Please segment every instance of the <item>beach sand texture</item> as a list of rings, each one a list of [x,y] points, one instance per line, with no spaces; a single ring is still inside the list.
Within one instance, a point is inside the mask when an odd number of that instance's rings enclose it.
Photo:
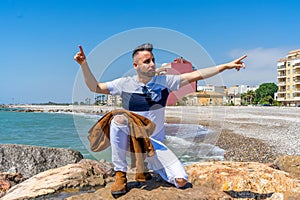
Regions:
[[[300,155],[300,131],[299,127],[300,123],[300,108],[294,107],[258,107],[254,106],[244,107],[221,107],[187,107],[169,108],[167,111],[167,116],[169,117],[169,121],[180,121],[186,123],[189,121],[192,123],[198,123],[204,125],[210,129],[217,132],[218,141],[215,143],[222,148],[228,150],[225,155],[225,158],[235,161],[247,161],[270,162],[274,161],[278,155]]]

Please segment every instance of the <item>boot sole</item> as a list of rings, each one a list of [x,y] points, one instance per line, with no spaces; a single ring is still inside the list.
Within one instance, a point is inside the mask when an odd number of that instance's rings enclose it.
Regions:
[[[119,197],[126,194],[128,192],[125,190],[121,190],[123,191],[117,191],[111,192],[111,193],[114,198],[118,198]]]

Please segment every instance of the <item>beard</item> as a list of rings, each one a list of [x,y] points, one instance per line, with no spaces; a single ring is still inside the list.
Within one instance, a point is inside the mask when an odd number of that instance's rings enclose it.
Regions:
[[[140,74],[146,77],[154,77],[156,75],[156,71],[149,71],[147,72],[140,72]]]

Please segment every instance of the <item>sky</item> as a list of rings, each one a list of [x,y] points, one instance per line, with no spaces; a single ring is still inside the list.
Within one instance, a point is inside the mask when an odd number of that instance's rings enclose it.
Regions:
[[[216,64],[228,62],[245,54],[249,56],[244,60],[247,68],[237,72],[233,70],[221,73],[222,83],[228,87],[242,84],[252,86],[267,82],[277,83],[277,60],[284,57],[291,50],[300,49],[299,25],[300,17],[299,13],[300,1],[296,0],[284,0],[280,1],[272,0],[154,0],[151,1],[91,0],[2,0],[0,6],[0,24],[1,30],[0,67],[1,71],[0,88],[0,104],[17,103],[45,103],[50,101],[60,103],[71,103],[74,95],[74,85],[80,74],[80,66],[72,59],[78,50],[78,44],[82,45],[87,55],[92,55],[96,48],[101,48],[104,52],[105,42],[130,31],[149,27],[173,31],[183,35],[198,44]],[[120,56],[123,65],[132,70],[132,65],[129,53]],[[158,63],[172,62],[172,56],[163,54],[156,59]],[[182,51],[188,57],[189,49],[184,46],[181,41],[174,40],[177,49],[185,47]],[[112,79],[119,75],[119,70],[113,70],[105,75],[105,79]],[[120,43],[120,49],[126,44],[126,38]],[[99,63],[102,55],[97,55]],[[199,69],[206,66],[195,66]]]

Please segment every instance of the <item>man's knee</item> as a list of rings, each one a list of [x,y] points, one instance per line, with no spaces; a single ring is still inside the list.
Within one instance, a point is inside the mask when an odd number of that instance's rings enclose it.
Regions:
[[[115,117],[114,115],[113,121],[114,123],[123,125],[127,125],[128,123],[128,119],[123,115],[116,115]]]

